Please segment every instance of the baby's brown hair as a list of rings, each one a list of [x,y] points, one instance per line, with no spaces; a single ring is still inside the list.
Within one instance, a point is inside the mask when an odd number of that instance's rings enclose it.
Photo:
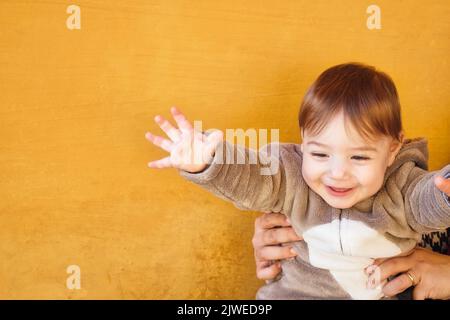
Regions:
[[[386,73],[376,70],[374,67],[358,63],[347,63],[334,66],[324,71],[311,86],[306,93],[300,108],[299,117],[299,127],[313,135],[319,134],[328,122],[342,110],[345,121],[350,120],[350,122],[360,135],[370,141],[381,135],[390,136],[397,141],[402,141],[402,126],[400,104],[395,84]]]

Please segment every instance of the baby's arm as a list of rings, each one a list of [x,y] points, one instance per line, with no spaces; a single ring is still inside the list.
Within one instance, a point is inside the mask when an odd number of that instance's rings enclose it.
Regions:
[[[232,144],[223,140],[216,148],[212,163],[203,171],[199,173],[191,173],[184,171],[180,171],[180,175],[193,182],[201,186],[221,198],[233,202],[239,209],[267,212],[280,212],[283,207],[286,191],[286,184],[285,169],[278,157],[274,156],[274,148],[279,148],[279,145],[271,144],[272,152],[270,155],[267,151],[257,151]]]
[[[278,144],[272,144],[270,148],[259,152],[231,144],[223,140],[221,132],[214,132],[208,135],[195,131],[183,115],[177,109],[172,108],[172,113],[180,129],[171,126],[169,122],[158,116],[155,120],[171,139],[169,140],[147,133],[146,136],[151,142],[169,152],[170,156],[160,160],[148,163],[150,167],[159,168],[173,167],[179,169],[180,175],[212,192],[221,198],[231,201],[240,209],[270,212],[281,212],[286,194],[286,174]],[[298,171],[297,164],[302,163],[300,158],[290,162],[296,164],[287,169]],[[301,176],[300,172],[293,172],[293,176]]]
[[[450,193],[450,164],[438,171],[428,172],[415,166],[408,177],[408,181],[404,188],[405,196],[405,208],[410,219],[409,223],[416,230],[422,232],[445,229],[450,227],[450,203],[449,199]]]

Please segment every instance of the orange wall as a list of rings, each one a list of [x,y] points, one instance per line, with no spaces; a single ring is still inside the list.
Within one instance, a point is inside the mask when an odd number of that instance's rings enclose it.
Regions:
[[[84,0],[75,2],[81,9],[81,30],[69,30],[66,25],[68,1],[0,1],[0,298],[179,299],[227,298],[252,299],[262,282],[256,279],[251,242],[255,213],[244,213],[179,177],[175,170],[153,171],[146,167],[147,162],[165,155],[144,139],[145,131],[160,132],[152,119],[158,113],[168,116],[169,106],[178,105],[191,119],[203,120],[204,128],[279,128],[281,141],[298,141],[297,114],[300,101],[308,85],[326,68],[337,63],[356,61],[372,64],[389,73],[398,85],[407,137],[425,136],[429,138],[431,169],[437,169],[450,162],[449,82],[450,78],[449,52],[450,6],[446,0],[397,2],[384,0],[375,2],[381,9],[381,30],[369,30],[366,25],[368,1],[262,1]],[[78,265],[81,270],[81,290],[71,290],[66,287],[68,265]]]

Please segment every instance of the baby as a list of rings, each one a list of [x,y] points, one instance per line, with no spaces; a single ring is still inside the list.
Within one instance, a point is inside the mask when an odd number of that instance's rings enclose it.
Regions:
[[[375,259],[406,254],[415,247],[422,233],[450,227],[449,177],[450,164],[436,172],[426,172],[428,156],[427,142],[424,138],[404,139],[397,91],[390,77],[370,66],[354,63],[335,66],[323,72],[307,91],[300,109],[299,122],[302,138],[301,145],[287,143],[271,144],[258,151],[231,144],[223,139],[223,135],[219,130],[206,134],[196,131],[182,113],[175,108],[170,109],[179,129],[158,115],[155,120],[166,133],[170,140],[147,133],[146,138],[169,153],[169,157],[148,163],[153,168],[176,167],[183,177],[232,202],[240,209],[267,212],[281,212],[289,218],[297,234],[303,237],[305,241],[294,244],[298,255],[294,260],[282,261],[282,272],[280,277],[259,289],[256,299],[379,299],[383,297],[381,289],[384,283],[376,283],[376,273],[367,272]],[[261,174],[261,169],[272,163],[278,163],[272,174]],[[233,164],[234,155],[242,156],[245,161]]]

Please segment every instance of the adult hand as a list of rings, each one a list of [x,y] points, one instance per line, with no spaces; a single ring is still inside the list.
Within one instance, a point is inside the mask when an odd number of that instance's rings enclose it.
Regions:
[[[387,296],[393,296],[402,292],[412,286],[416,286],[413,290],[413,299],[418,300],[429,299],[450,299],[450,256],[439,254],[423,248],[416,248],[409,256],[396,257],[388,259],[377,259],[372,266],[368,267],[366,272],[372,274],[369,278],[369,282],[373,279],[374,274],[378,274],[380,283],[388,279],[388,277],[397,275],[394,279],[386,283],[383,288],[383,293]],[[380,268],[374,273],[377,265]]]
[[[255,224],[255,232],[252,241],[254,249],[256,264],[256,273],[258,278],[264,280],[270,280],[275,278],[281,271],[281,266],[279,260],[295,257],[297,254],[293,250],[291,251],[292,246],[288,244],[296,241],[303,240],[294,231],[289,221],[285,215],[278,213],[266,213],[256,219]]]

